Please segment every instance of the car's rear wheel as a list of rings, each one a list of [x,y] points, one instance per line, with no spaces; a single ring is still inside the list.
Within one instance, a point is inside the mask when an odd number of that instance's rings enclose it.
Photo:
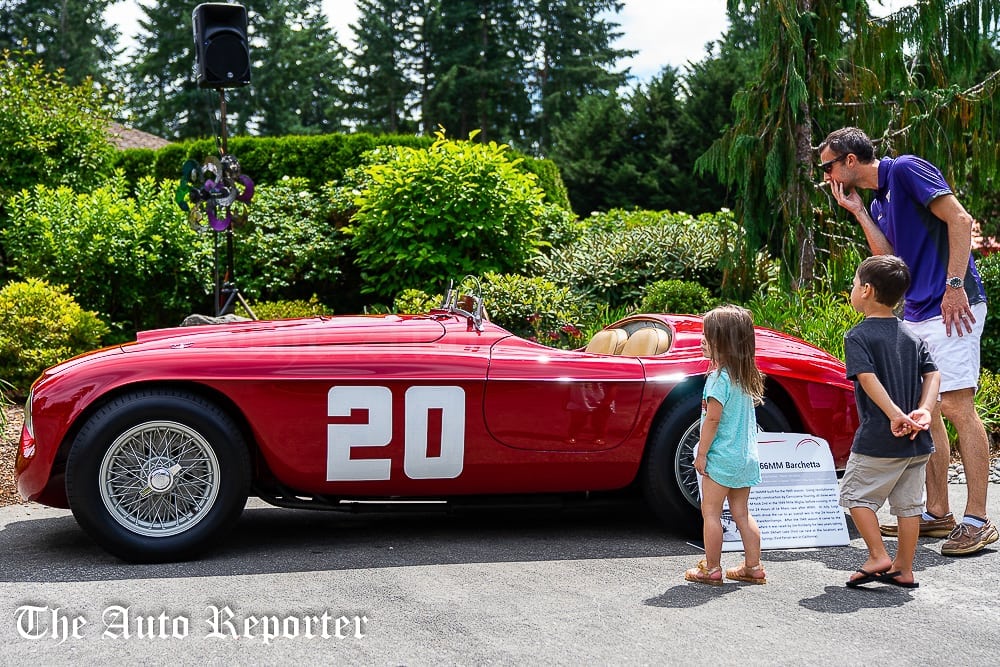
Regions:
[[[75,438],[67,460],[66,487],[70,507],[81,526],[101,547],[126,560],[137,562],[160,562],[186,559],[199,553],[235,522],[247,500],[250,483],[250,463],[248,449],[239,428],[225,412],[204,398],[183,392],[157,390],[131,393],[113,400],[90,417]]]
[[[692,536],[700,534],[702,525],[696,472],[693,467],[694,449],[698,443],[700,431],[701,394],[691,394],[677,403],[654,428],[650,441],[650,450],[642,479],[644,494],[653,511],[664,524]],[[765,397],[765,402],[755,409],[758,426],[762,431],[787,432],[790,427],[788,421],[779,409]]]

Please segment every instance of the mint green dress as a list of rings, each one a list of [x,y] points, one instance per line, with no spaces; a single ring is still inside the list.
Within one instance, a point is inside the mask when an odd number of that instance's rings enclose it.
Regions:
[[[722,404],[722,413],[717,433],[707,452],[706,475],[717,483],[728,488],[740,488],[754,486],[761,482],[760,468],[757,445],[757,425],[752,398],[730,379],[728,371],[722,369],[708,373],[703,393],[701,422],[703,426],[709,398],[714,398]]]

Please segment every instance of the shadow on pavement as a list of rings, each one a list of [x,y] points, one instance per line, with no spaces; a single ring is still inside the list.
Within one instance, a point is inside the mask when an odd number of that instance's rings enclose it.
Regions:
[[[357,515],[273,508],[246,509],[234,529],[195,561],[152,565],[129,564],[109,554],[88,538],[71,515],[13,521],[0,531],[0,547],[7,563],[18,564],[0,571],[0,581],[19,582],[97,581],[200,576],[216,576],[474,563],[651,557],[699,553],[682,538],[665,532],[639,502],[616,505],[565,509],[533,508],[467,510],[455,515],[445,513]]]

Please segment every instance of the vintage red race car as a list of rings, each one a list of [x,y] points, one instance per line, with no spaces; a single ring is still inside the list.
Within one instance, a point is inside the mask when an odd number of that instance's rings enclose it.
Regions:
[[[82,528],[104,548],[125,560],[151,562],[191,558],[236,522],[250,494],[282,507],[345,510],[376,501],[429,500],[457,503],[542,494],[578,497],[640,490],[665,525],[683,531],[701,529],[692,451],[697,442],[703,377],[708,365],[699,348],[703,328],[700,317],[652,314],[630,316],[598,333],[585,349],[570,351],[546,347],[516,336],[485,319],[479,295],[455,293],[440,308],[420,316],[343,316],[198,326],[141,332],[135,342],[89,353],[48,369],[30,390],[16,466],[19,492],[28,500],[71,509]],[[857,422],[853,390],[838,359],[797,339],[759,327],[756,338],[758,365],[766,375],[766,401],[757,411],[762,430],[813,433],[829,442],[838,469],[845,464]]]

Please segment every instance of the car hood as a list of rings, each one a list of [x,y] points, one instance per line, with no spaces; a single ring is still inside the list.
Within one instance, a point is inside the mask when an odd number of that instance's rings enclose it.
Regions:
[[[430,343],[440,339],[445,333],[444,324],[437,318],[422,316],[374,315],[361,315],[262,321],[250,321],[171,328],[138,332],[135,344],[123,346],[126,352],[167,347],[202,347],[213,348],[272,347],[353,344],[405,344]]]

